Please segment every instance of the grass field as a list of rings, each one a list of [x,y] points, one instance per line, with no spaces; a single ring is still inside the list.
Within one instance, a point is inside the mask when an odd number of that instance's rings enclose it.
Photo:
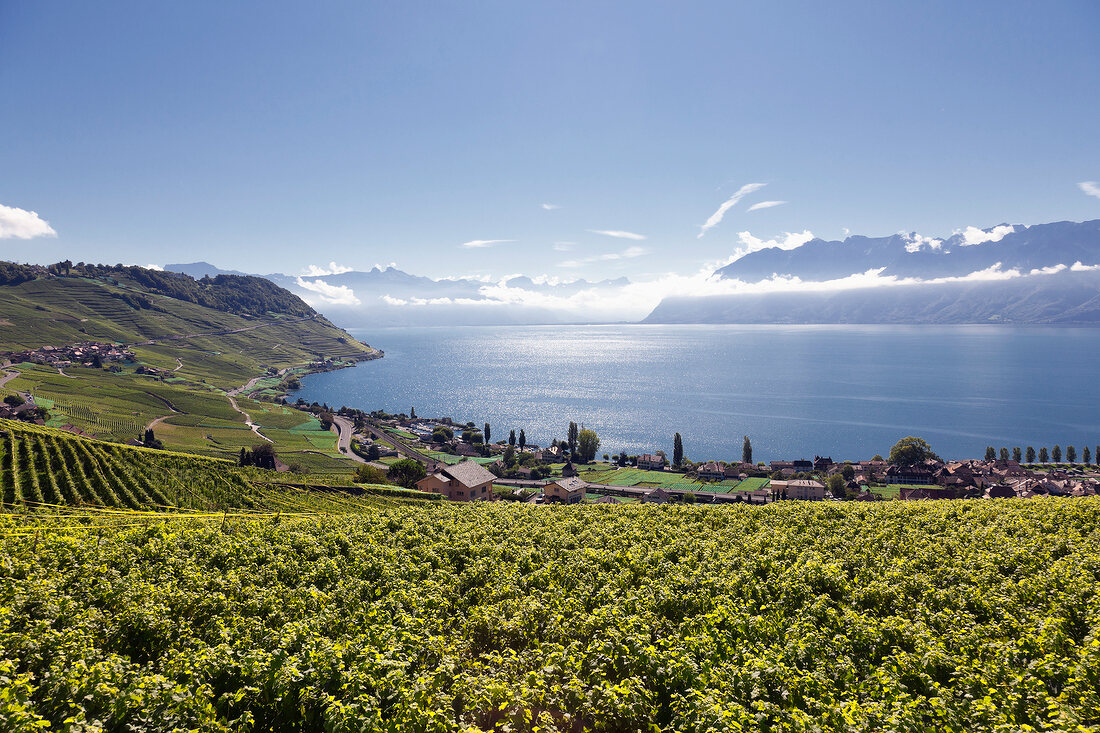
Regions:
[[[679,491],[725,493],[758,489],[769,484],[769,479],[747,479],[743,481],[732,480],[717,482],[707,482],[689,479],[683,474],[672,472],[656,471],[633,468],[621,468],[602,464],[593,468],[582,465],[579,469],[581,478],[588,482],[615,486],[632,487],[659,487],[669,491]],[[560,466],[556,472],[560,476]]]

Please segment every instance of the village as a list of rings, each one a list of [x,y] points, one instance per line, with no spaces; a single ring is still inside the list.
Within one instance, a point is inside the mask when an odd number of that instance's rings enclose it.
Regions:
[[[100,365],[118,362],[135,362],[135,356],[133,352],[118,345],[89,341],[63,346],[43,346],[37,349],[1,354],[0,359],[4,366],[11,364],[28,363],[51,366],[61,369],[77,364],[91,364]]]
[[[1095,496],[1100,488],[1100,467],[1089,462],[1093,453],[1085,448],[1079,464],[1073,449],[1067,447],[1067,462],[1061,462],[1061,448],[1054,447],[1055,462],[1023,462],[1023,449],[988,449],[984,459],[944,461],[932,454],[912,461],[890,460],[877,455],[869,460],[836,462],[829,457],[756,463],[749,461],[708,461],[696,463],[683,459],[676,466],[663,450],[637,455],[604,455],[585,461],[575,441],[557,440],[544,447],[526,442],[522,430],[494,443],[485,441],[490,425],[456,424],[451,418],[431,419],[375,413],[365,421],[369,429],[355,433],[354,451],[393,463],[407,458],[424,465],[425,476],[409,486],[455,501],[512,500],[537,504],[616,503],[733,503],[766,504],[782,500],[821,501],[943,500]],[[1048,458],[1045,447],[1038,456]]]

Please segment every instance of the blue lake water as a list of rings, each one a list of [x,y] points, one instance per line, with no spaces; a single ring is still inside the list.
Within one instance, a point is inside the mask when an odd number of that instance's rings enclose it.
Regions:
[[[601,453],[672,450],[673,433],[682,433],[686,456],[694,460],[740,458],[742,435],[751,436],[755,461],[828,455],[839,460],[885,455],[896,440],[910,434],[924,437],[943,458],[981,457],[987,445],[1002,446],[1097,446],[1100,436],[1100,330],[1084,328],[974,326],[814,326],[609,325],[370,329],[350,329],[357,338],[385,351],[385,358],[338,371],[309,376],[296,396],[333,405],[440,416],[491,423],[493,440],[506,437],[510,429],[525,429],[529,441],[543,445],[565,436],[570,419],[598,431]]]

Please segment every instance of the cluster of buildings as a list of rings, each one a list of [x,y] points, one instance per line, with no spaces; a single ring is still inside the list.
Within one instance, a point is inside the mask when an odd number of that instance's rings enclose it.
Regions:
[[[102,363],[136,361],[133,351],[111,344],[88,341],[66,346],[43,346],[37,349],[6,354],[7,360],[13,364],[26,362],[62,368],[73,365],[94,362],[97,358]]]

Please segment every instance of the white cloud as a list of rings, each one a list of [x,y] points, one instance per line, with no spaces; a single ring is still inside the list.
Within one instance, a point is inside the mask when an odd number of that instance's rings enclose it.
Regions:
[[[731,263],[752,252],[770,248],[776,248],[784,250],[794,249],[813,239],[814,235],[809,229],[799,233],[784,233],[784,237],[768,240],[763,240],[754,236],[748,231],[740,232],[738,236],[741,246],[737,248],[730,260]]]
[[[472,240],[461,244],[461,247],[466,248],[486,248],[494,246],[498,244],[515,242],[517,240],[505,239],[492,239],[490,240]]]
[[[701,238],[712,228],[721,222],[726,212],[740,201],[743,197],[764,187],[767,184],[761,183],[752,183],[744,185],[720,206],[707,220],[701,227],[697,238]]]
[[[326,305],[344,305],[351,306],[360,305],[361,302],[352,289],[345,285],[334,286],[321,279],[309,281],[300,276],[296,280],[297,286],[316,295],[307,295],[302,297],[311,305],[321,304]]]
[[[914,253],[925,247],[935,250],[941,249],[944,240],[921,236],[914,232],[909,234],[901,233],[907,243],[905,248],[907,252]]]
[[[1076,261],[1069,269],[1074,272],[1096,271],[1100,270],[1100,264],[1096,265],[1085,265],[1080,261]]]
[[[1085,181],[1079,183],[1078,186],[1086,195],[1098,198],[1100,198],[1100,184],[1093,181]]]
[[[148,264],[144,266],[146,269],[158,271],[162,271],[164,270],[163,266],[155,264]]]
[[[789,203],[786,201],[781,201],[777,200],[775,201],[764,201],[751,205],[747,210],[748,212],[775,207]]]
[[[329,261],[331,262],[326,266],[309,265],[303,275],[307,277],[320,277],[330,275],[346,273],[354,269],[347,266],[339,265],[333,261]]]
[[[600,230],[588,229],[589,232],[615,238],[634,240],[638,241],[646,239],[647,236],[627,231],[617,230]]]
[[[561,206],[556,204],[550,203],[542,203],[541,208],[548,211],[552,210],[561,209]]]
[[[374,263],[373,269],[384,270],[390,268],[397,268],[397,262],[391,262],[387,265],[383,265],[379,263]]]
[[[646,254],[647,250],[638,246],[633,246],[619,252],[601,254],[575,260],[564,261],[558,264],[561,267],[573,268],[596,262],[605,262],[636,258]]]
[[[1043,275],[1056,274],[1069,268],[1064,264],[1059,264],[1057,265],[1041,268],[1037,268],[1030,270],[1029,275]]]
[[[1013,233],[1016,229],[1011,225],[998,225],[987,232],[974,226],[969,226],[961,232],[957,231],[954,233],[963,235],[963,240],[959,246],[971,246],[981,244],[987,242],[998,242],[1007,235]]]
[[[556,251],[570,251],[574,249],[576,245],[576,242],[566,241],[558,241],[553,243],[553,249]]]
[[[18,208],[0,205],[0,239],[12,238],[23,239],[29,239],[39,237],[57,237],[56,231],[34,211],[29,211]]]

